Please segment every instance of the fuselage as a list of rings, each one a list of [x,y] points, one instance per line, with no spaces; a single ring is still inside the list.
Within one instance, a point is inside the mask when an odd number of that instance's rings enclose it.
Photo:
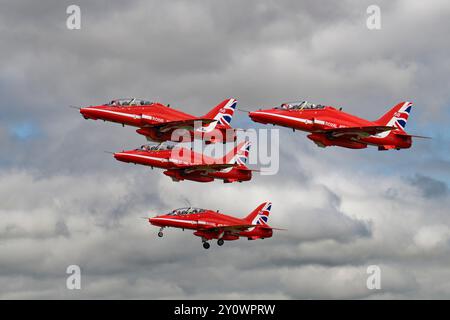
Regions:
[[[185,135],[182,140],[180,136],[172,136],[174,129],[160,130],[159,125],[169,124],[175,121],[194,120],[199,118],[197,117],[169,107],[160,103],[146,102],[149,104],[141,105],[123,105],[119,106],[109,105],[102,105],[85,107],[80,109],[80,112],[85,119],[102,120],[140,128],[135,131],[156,142],[170,141],[187,141],[192,140],[197,137],[201,139],[210,140],[213,142],[235,141],[236,137],[236,133],[218,122],[213,129],[207,132],[199,130],[195,132],[190,125],[183,128],[189,132],[189,135]],[[198,126],[201,127],[201,121]],[[189,137],[189,140],[184,139]]]
[[[254,121],[260,123],[277,125],[312,133],[307,137],[317,143],[320,143],[325,146],[332,145],[336,145],[354,149],[364,148],[368,145],[383,146],[395,146],[395,148],[409,148],[411,145],[411,138],[400,135],[396,135],[396,130],[375,135],[370,135],[353,140],[346,138],[335,138],[331,139],[321,132],[329,129],[377,126],[377,123],[363,119],[336,109],[330,106],[326,106],[320,109],[298,109],[286,110],[279,108],[254,111],[249,113],[250,118]]]
[[[200,182],[210,182],[216,179],[220,179],[226,182],[238,182],[251,180],[252,175],[250,170],[246,167],[238,164],[220,170],[210,169],[207,166],[215,164],[225,164],[221,159],[212,158],[185,148],[175,148],[170,150],[161,150],[151,151],[138,149],[118,152],[113,155],[119,161],[137,164],[165,169],[164,174],[170,177],[175,181],[190,180]]]
[[[138,127],[143,127],[148,124],[160,124],[171,121],[178,120],[186,120],[195,118],[195,117],[186,113],[171,108],[159,103],[151,103],[151,104],[139,106],[114,106],[104,105],[92,106],[80,109],[80,113],[87,119],[102,120],[120,123],[126,125]]]
[[[268,238],[272,236],[272,230],[255,227],[241,231],[218,231],[216,232],[208,230],[221,227],[233,225],[239,226],[248,225],[248,222],[242,219],[210,210],[206,210],[206,211],[181,215],[171,214],[160,215],[149,219],[149,222],[153,225],[160,227],[171,227],[184,229],[197,230],[194,234],[208,240],[222,238],[225,240],[236,240],[240,237],[259,238]]]

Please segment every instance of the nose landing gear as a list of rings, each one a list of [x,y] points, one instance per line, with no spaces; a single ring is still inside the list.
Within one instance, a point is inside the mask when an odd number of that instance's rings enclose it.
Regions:
[[[161,227],[158,233],[158,237],[163,237],[163,231],[164,227]]]

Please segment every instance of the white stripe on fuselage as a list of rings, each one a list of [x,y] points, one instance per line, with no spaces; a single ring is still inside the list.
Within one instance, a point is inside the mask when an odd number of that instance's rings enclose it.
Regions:
[[[120,112],[109,110],[94,108],[90,108],[86,110],[93,110],[102,112],[107,113],[124,116],[129,117],[135,119],[137,119],[142,118],[139,115],[135,114],[131,114]]]
[[[189,223],[194,225],[195,224],[210,225],[217,226],[221,226],[221,224],[217,224],[215,223],[198,220],[186,220],[169,218],[155,217],[156,218],[151,218],[152,220],[161,221],[165,221],[180,222],[184,222]]]
[[[313,124],[315,123],[324,125],[326,121],[321,120],[317,120],[313,121],[301,118],[297,118],[289,116],[282,115],[270,113],[262,112],[257,111],[257,114],[263,114],[277,117],[282,118],[288,119],[307,124]],[[375,135],[371,135],[366,138],[372,137],[375,138],[384,138],[392,131],[386,131]],[[340,126],[339,128],[345,128],[344,126]],[[364,143],[368,143],[366,142],[364,141]],[[362,142],[360,141],[359,141],[357,142]]]
[[[169,159],[157,157],[146,156],[142,155],[127,153],[123,153],[124,152],[120,153],[115,153],[118,155],[125,155],[135,157],[143,158],[147,159],[154,160],[162,162],[169,162]]]
[[[159,161],[162,162],[170,162],[178,164],[189,165],[196,166],[194,165],[193,165],[189,162],[182,161],[177,159],[169,158],[169,159],[157,157],[154,157],[142,155],[131,153],[125,153],[121,152],[123,153],[116,153],[119,155],[125,155],[133,157],[137,157],[146,159]]]
[[[314,122],[310,120],[288,116],[271,113],[257,111],[256,114],[262,114],[276,117],[288,119],[303,123],[308,124],[313,124]],[[319,123],[317,120],[316,123]]]

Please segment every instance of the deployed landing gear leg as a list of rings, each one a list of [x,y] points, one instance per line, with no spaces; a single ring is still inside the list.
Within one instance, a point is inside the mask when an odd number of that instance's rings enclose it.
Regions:
[[[218,239],[217,242],[218,245],[221,246],[224,244],[224,240],[222,239]]]
[[[161,227],[159,232],[158,233],[158,237],[163,237],[163,231],[164,227]]]
[[[207,239],[203,238],[202,239],[203,246],[205,249],[209,249],[210,247],[210,245],[207,241]]]

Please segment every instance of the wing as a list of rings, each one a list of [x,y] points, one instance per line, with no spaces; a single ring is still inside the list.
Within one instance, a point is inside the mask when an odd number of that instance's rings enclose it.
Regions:
[[[190,130],[194,129],[194,126],[196,122],[201,122],[201,126],[207,125],[213,122],[218,121],[213,119],[199,118],[190,119],[186,120],[172,121],[160,123],[155,123],[150,120],[152,119],[148,119],[143,117],[143,120],[145,124],[145,127],[155,128],[162,132],[166,132],[171,130],[180,129],[186,129]]]
[[[338,138],[342,137],[347,138],[355,137],[357,138],[366,137],[378,134],[387,131],[395,130],[397,128],[390,126],[362,126],[360,127],[355,127],[335,128],[331,129],[321,130],[318,132],[324,133],[333,138]]]
[[[198,171],[212,172],[219,171],[223,169],[230,168],[236,166],[233,164],[206,164],[192,165],[180,164],[178,165],[177,166],[178,170],[182,170],[187,173],[190,173]]]
[[[234,232],[246,231],[244,230],[246,230],[253,227],[260,226],[260,225],[247,224],[244,224],[240,225],[234,225],[214,226],[206,226],[198,230],[202,231],[217,232],[223,231]]]

